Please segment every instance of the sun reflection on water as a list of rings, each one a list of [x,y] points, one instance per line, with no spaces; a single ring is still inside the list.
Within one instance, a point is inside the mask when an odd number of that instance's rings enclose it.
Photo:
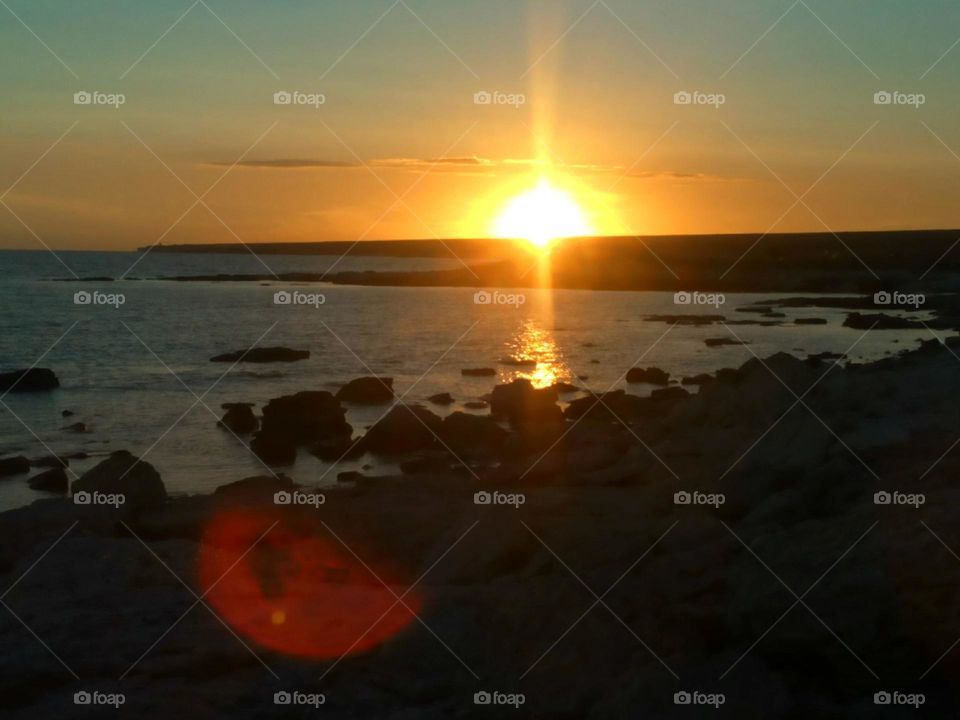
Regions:
[[[536,388],[547,387],[557,382],[571,382],[573,375],[561,350],[554,339],[552,332],[541,327],[533,320],[527,319],[522,322],[518,332],[506,345],[508,353],[503,362],[517,368],[508,374],[508,380],[527,377]]]

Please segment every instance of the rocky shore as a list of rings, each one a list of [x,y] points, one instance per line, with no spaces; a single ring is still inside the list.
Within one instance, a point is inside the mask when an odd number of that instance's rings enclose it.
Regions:
[[[230,403],[222,424],[250,438],[266,464],[262,477],[230,480],[210,496],[168,497],[159,473],[128,453],[115,453],[72,483],[73,498],[49,498],[0,515],[0,564],[6,609],[0,608],[0,691],[9,717],[83,716],[73,701],[76,692],[123,693],[125,711],[140,717],[301,717],[313,709],[275,706],[275,692],[322,694],[325,717],[394,719],[500,717],[601,718],[668,717],[865,718],[915,716],[913,706],[876,707],[876,692],[922,694],[924,715],[947,718],[958,711],[960,617],[954,607],[960,584],[957,472],[960,468],[960,342],[953,338],[862,366],[780,354],[697,379],[698,394],[671,385],[644,399],[616,391],[559,404],[560,390],[515,382],[492,390],[489,417],[456,413],[442,419],[424,406],[396,404],[358,440],[343,417],[343,402],[392,402],[392,387],[384,377],[355,382],[338,395],[314,390],[271,401],[258,417],[244,403]],[[396,477],[352,474],[331,490],[296,485],[282,473],[292,447],[330,454],[360,451],[397,459],[405,471]],[[338,641],[379,619],[387,626],[373,644]],[[520,708],[475,706],[478,691],[524,699]],[[682,692],[724,699],[718,706],[685,707]],[[275,609],[262,626],[242,612],[260,603]],[[636,379],[667,379],[640,368]],[[211,580],[210,566],[229,570]]]

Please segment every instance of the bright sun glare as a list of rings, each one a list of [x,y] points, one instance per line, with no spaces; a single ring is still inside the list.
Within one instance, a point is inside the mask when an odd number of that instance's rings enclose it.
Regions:
[[[542,178],[536,187],[510,200],[495,223],[494,230],[498,237],[524,239],[542,249],[558,238],[584,236],[595,234],[580,206],[572,195],[551,185],[548,180]]]

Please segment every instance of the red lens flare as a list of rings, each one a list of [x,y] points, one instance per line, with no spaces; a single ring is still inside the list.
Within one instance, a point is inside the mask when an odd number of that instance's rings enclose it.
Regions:
[[[329,659],[374,648],[403,630],[420,610],[423,602],[413,591],[404,597],[406,586],[388,569],[374,565],[371,559],[357,552],[369,566],[369,570],[334,538],[293,531],[288,520],[275,510],[226,510],[215,516],[204,532],[199,557],[199,581],[209,603],[240,635],[274,651],[288,655],[314,659]]]

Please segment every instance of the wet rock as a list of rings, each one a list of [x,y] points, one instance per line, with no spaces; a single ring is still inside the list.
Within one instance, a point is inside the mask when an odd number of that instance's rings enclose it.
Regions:
[[[212,357],[209,361],[222,363],[231,362],[269,363],[278,362],[293,362],[310,359],[310,351],[298,350],[282,347],[267,347],[265,348],[254,348],[226,353]]]
[[[582,389],[577,386],[564,382],[556,382],[551,386],[560,394],[569,394],[578,392]]]
[[[352,380],[341,388],[336,394],[336,398],[341,401],[355,404],[370,405],[387,404],[391,402],[395,396],[393,388],[393,378],[385,377],[363,377]]]
[[[562,422],[563,415],[557,403],[558,395],[556,389],[552,388],[535,389],[528,379],[517,379],[511,383],[496,386],[491,393],[491,412],[493,416],[506,418],[513,427],[534,423],[545,424]]]
[[[324,391],[304,391],[295,394],[271,399],[264,408],[261,427],[258,438],[261,434],[284,440],[295,446],[305,445],[326,439],[331,436],[350,436],[353,428],[345,421],[345,412],[338,401],[331,393]]]
[[[154,467],[147,462],[140,460],[127,451],[117,451],[87,472],[73,484],[73,493],[98,491],[107,494],[121,493],[125,496],[124,510],[136,510],[157,507],[165,502],[167,495],[162,479]]]
[[[471,369],[461,369],[461,375],[469,377],[491,377],[497,375],[497,371],[492,368],[475,368]]]
[[[695,386],[704,385],[714,381],[714,377],[708,374],[699,374],[694,376],[684,377],[682,380],[682,385]]]
[[[657,385],[668,385],[670,374],[656,367],[644,368],[635,367],[628,370],[626,377],[627,383],[645,383]]]
[[[69,409],[65,409],[61,412],[61,416],[65,418],[73,416],[75,413]]]
[[[518,358],[510,356],[500,358],[499,362],[504,365],[518,367],[536,367],[537,361],[533,359],[525,358]]]
[[[0,477],[6,477],[12,475],[27,473],[30,469],[30,462],[26,457],[18,456],[17,457],[5,458],[0,459]]]
[[[295,464],[297,453],[297,445],[287,437],[278,432],[260,430],[253,438],[250,445],[251,449],[262,461],[271,466],[288,466]]]
[[[894,316],[883,313],[866,313],[852,312],[847,315],[842,326],[860,330],[866,330],[870,329],[879,330],[926,329],[922,321],[902,317]]]
[[[823,318],[797,318],[793,321],[797,325],[824,325],[828,324],[828,320]]]
[[[440,431],[440,437],[444,444],[456,453],[466,455],[495,453],[502,447],[508,435],[507,431],[498,425],[492,418],[459,412],[454,412],[443,420]]]
[[[740,346],[749,344],[748,342],[734,338],[709,338],[704,340],[704,343],[709,347],[736,346]]]
[[[400,404],[391,409],[386,415],[370,428],[360,442],[364,450],[379,454],[394,455],[425,450],[434,446],[442,424],[441,418],[420,405],[410,405]]]
[[[42,368],[28,368],[0,374],[0,392],[10,392],[14,393],[44,391],[55,389],[61,385],[53,370]]]
[[[63,428],[64,430],[77,433],[87,433],[88,431],[87,426],[82,422],[77,422]]]
[[[29,488],[40,491],[59,493],[66,493],[69,488],[69,480],[63,466],[44,471],[28,479]]]
[[[251,433],[257,430],[259,426],[259,420],[254,413],[252,409],[252,403],[225,403],[221,407],[227,411],[217,424],[218,426],[231,430],[234,434],[243,435]]]
[[[470,409],[485,409],[489,407],[489,402],[482,400],[475,400],[473,401],[469,401],[464,403],[464,407]]]
[[[675,315],[665,314],[655,315],[647,315],[644,320],[648,322],[661,322],[671,324],[698,326],[709,325],[722,322],[726,319],[724,315],[702,315],[680,314]]]
[[[436,405],[446,406],[454,403],[455,399],[447,392],[433,395],[428,398],[429,402]]]

